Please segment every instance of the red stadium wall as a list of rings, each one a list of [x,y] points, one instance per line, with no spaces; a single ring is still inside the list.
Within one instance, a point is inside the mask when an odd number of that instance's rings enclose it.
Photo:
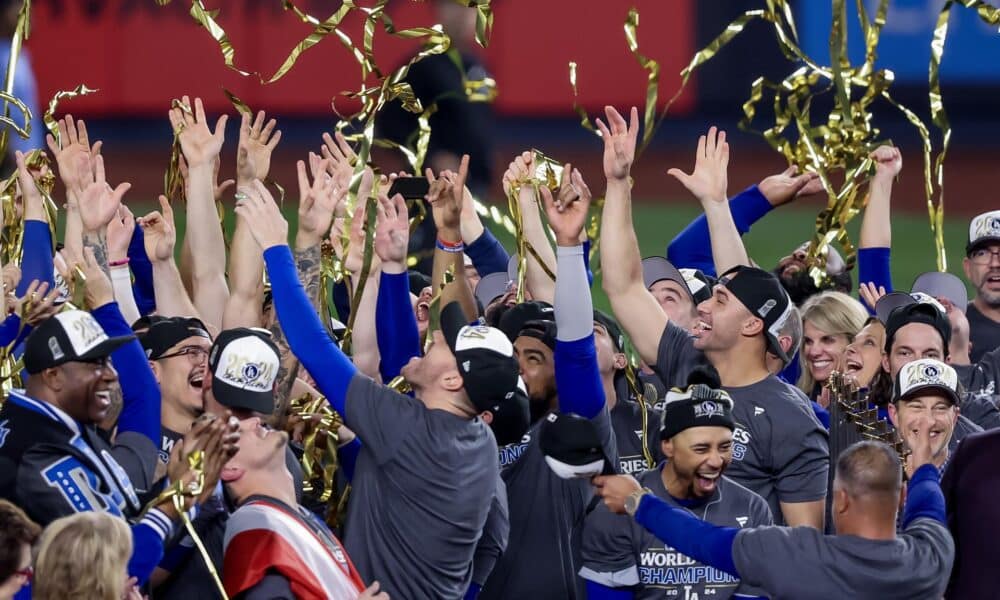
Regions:
[[[101,93],[72,101],[72,112],[97,116],[141,116],[165,113],[169,99],[184,93],[202,95],[211,110],[223,110],[229,105],[220,88],[224,86],[254,107],[263,107],[282,115],[322,115],[330,112],[330,99],[340,91],[358,89],[360,68],[334,35],[304,53],[295,68],[282,80],[266,87],[226,69],[217,44],[187,13],[189,1],[177,0],[162,8],[153,0],[36,0],[29,48],[39,83],[42,103],[58,91],[84,83]],[[620,105],[644,103],[646,74],[627,50],[622,25],[629,6],[640,8],[640,52],[662,63],[661,103],[675,92],[680,79],[676,75],[694,53],[695,8],[693,0],[605,0],[584,3],[578,0],[498,1],[491,45],[484,55],[501,89],[497,104],[501,113],[523,115],[568,115],[573,104],[566,63],[578,61],[581,102],[592,112],[607,103]],[[281,0],[206,0],[208,9],[219,9],[219,18],[236,50],[235,65],[245,70],[272,74],[290,50],[312,30],[292,14],[281,9]],[[433,24],[431,3],[394,0],[387,9],[399,28]],[[376,41],[377,62],[386,70],[400,65],[419,45],[380,35]],[[339,6],[338,2],[299,0],[300,8],[323,19]],[[343,28],[360,44],[361,17],[353,13]],[[692,109],[693,94],[687,93],[671,110],[681,114]]]

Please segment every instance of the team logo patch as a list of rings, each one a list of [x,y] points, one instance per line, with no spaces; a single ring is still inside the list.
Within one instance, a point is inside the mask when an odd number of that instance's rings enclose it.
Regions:
[[[721,404],[713,401],[704,401],[694,406],[695,418],[709,418],[723,415],[723,408]]]
[[[260,375],[261,371],[258,365],[254,363],[248,363],[243,366],[242,371],[242,377],[245,382],[250,383],[256,380]]]
[[[55,337],[50,337],[48,341],[48,347],[53,359],[58,360],[64,358],[65,355],[58,341]]]
[[[776,300],[772,299],[768,299],[757,311],[760,317],[763,318],[767,316],[767,315],[777,304]]]
[[[939,378],[940,374],[940,369],[935,365],[925,365],[922,371],[923,376],[929,379],[935,380]]]

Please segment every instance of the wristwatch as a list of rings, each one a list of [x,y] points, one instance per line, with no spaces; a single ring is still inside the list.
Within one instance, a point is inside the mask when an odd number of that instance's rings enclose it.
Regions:
[[[643,496],[647,494],[652,494],[652,491],[648,488],[642,488],[635,491],[625,498],[624,505],[627,514],[634,517]]]

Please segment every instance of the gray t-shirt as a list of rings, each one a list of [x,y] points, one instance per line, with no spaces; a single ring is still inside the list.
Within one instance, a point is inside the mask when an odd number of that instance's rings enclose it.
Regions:
[[[643,451],[643,410],[641,405],[634,399],[624,378],[620,377],[616,385],[616,404],[610,412],[619,458],[619,468],[622,473],[632,474],[647,470],[650,466],[646,460],[646,455]],[[648,452],[655,465],[664,458],[662,454],[659,433],[662,412],[646,403],[645,412],[646,419],[645,436]]]
[[[735,593],[758,596],[763,594],[730,575],[698,562],[672,548],[629,517],[612,513],[602,504],[586,517],[583,534],[581,577],[607,587],[632,589],[636,600],[653,600],[666,598],[685,599],[725,600]],[[685,509],[698,518],[719,526],[740,528],[772,525],[772,515],[764,500],[746,488],[723,476],[714,495],[702,504],[685,506],[670,496],[662,483],[662,463],[658,468],[646,471],[636,476],[641,484],[672,506]]]
[[[917,518],[895,540],[871,540],[858,537],[825,535],[809,527],[767,527],[740,531],[735,538],[732,553],[734,563],[743,581],[765,590],[772,600],[792,599],[799,600],[841,598],[883,600],[939,599],[944,595],[954,558],[955,549],[951,536],[945,526],[933,519]]]
[[[826,495],[829,466],[828,433],[818,421],[805,395],[798,389],[771,375],[757,383],[740,388],[724,387],[734,401],[733,417],[737,424],[733,434],[733,460],[726,473],[730,477],[758,494],[766,500],[778,523],[784,523],[779,502],[794,503],[822,500]]]
[[[379,581],[383,591],[396,598],[463,598],[472,577],[473,554],[482,533],[493,498],[506,502],[497,485],[497,446],[490,428],[478,418],[470,420],[441,410],[429,410],[419,401],[393,391],[361,375],[355,375],[348,386],[345,420],[364,443],[355,468],[353,493],[349,505],[345,541],[348,552],[365,582]]]
[[[970,358],[973,364],[977,363],[988,353],[1000,347],[1000,323],[984,316],[971,302],[967,307],[966,316],[969,322],[969,331],[972,348],[970,354]]]
[[[659,343],[655,365],[651,366],[667,390],[675,387],[686,388],[688,376],[696,366],[708,364],[703,352],[695,348],[690,333],[670,321],[664,329]]]
[[[501,474],[507,487],[510,519],[509,551],[501,557],[479,595],[480,600],[502,600],[520,598],[570,599],[585,597],[582,580],[578,578],[581,527],[586,510],[593,497],[593,488],[589,481],[582,479],[566,480],[558,478],[549,468],[539,447],[538,432],[543,419],[533,425],[521,442],[501,449],[501,460],[506,463]],[[617,453],[608,411],[605,407],[594,419],[606,455],[617,465]]]

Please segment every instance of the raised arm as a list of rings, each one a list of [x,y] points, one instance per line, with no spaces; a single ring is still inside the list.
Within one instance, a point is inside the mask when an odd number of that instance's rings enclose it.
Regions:
[[[869,200],[862,221],[858,257],[858,270],[859,282],[873,283],[876,288],[882,287],[888,292],[893,291],[890,266],[891,232],[891,193],[894,179],[901,172],[902,160],[899,149],[887,146],[880,146],[870,156],[875,162],[876,172],[869,185]]]
[[[137,222],[143,231],[146,253],[152,264],[155,299],[158,313],[164,316],[200,316],[190,299],[181,279],[174,257],[174,249],[176,241],[176,232],[172,207],[166,196],[160,195],[159,200],[162,212],[154,211],[141,218]]]
[[[468,175],[469,155],[462,155],[458,174],[445,170],[435,179],[431,170],[427,169],[426,174],[431,183],[428,199],[432,206],[432,212],[437,231],[437,239],[433,265],[432,286],[436,291],[443,282],[445,273],[450,270],[457,280],[465,281],[463,255],[464,249],[460,227],[463,192]],[[454,288],[459,291],[456,299],[460,302],[464,313],[468,317],[476,315],[478,311],[472,291],[467,284]],[[442,296],[441,306],[446,306],[445,300]]]
[[[106,230],[108,223],[117,215],[123,195],[132,185],[128,183],[119,184],[114,190],[106,181],[103,155],[98,155],[91,160],[82,154],[78,159],[80,180],[78,179],[75,194],[78,199],[80,216],[83,227],[83,247],[93,249],[97,262],[110,277],[107,253]],[[93,170],[86,169],[87,164],[92,164]]]
[[[572,412],[589,419],[598,416],[604,407],[606,400],[599,373],[594,335],[594,312],[583,254],[583,245],[578,241],[586,223],[591,198],[579,172],[565,169],[564,176],[572,179],[576,193],[560,193],[555,200],[547,187],[540,188],[549,223],[556,235],[559,276],[555,283],[554,314],[557,325],[557,338],[554,356],[556,385],[559,392],[559,407],[562,412]]]
[[[749,260],[731,213],[726,197],[728,181],[727,171],[729,156],[729,148],[724,131],[718,131],[714,126],[710,128],[707,136],[700,136],[697,147],[695,169],[690,175],[676,168],[669,169],[668,173],[680,181],[700,202],[707,220],[714,262],[717,273],[722,273],[737,265],[749,265]]]
[[[130,260],[128,256],[128,248],[136,226],[136,220],[131,211],[123,203],[119,208],[118,214],[108,223],[107,230],[108,257],[114,296],[122,315],[129,324],[133,323],[141,317],[133,292],[130,270]]]
[[[224,238],[215,205],[215,186],[214,163],[218,157],[224,142],[226,124],[228,117],[224,115],[217,121],[214,132],[210,129],[201,99],[195,97],[193,107],[188,96],[183,96],[182,103],[191,109],[171,108],[170,121],[176,132],[187,164],[186,195],[187,227],[186,232],[192,251],[198,258],[191,263],[192,268],[193,300],[206,324],[221,329],[223,314],[229,295],[225,274],[225,263],[226,251]]]
[[[379,368],[383,381],[387,382],[398,375],[402,367],[412,358],[421,354],[420,339],[414,311],[410,302],[406,259],[409,237],[408,214],[404,198],[397,194],[391,199],[381,192],[379,199],[375,239],[375,252],[381,261],[381,273],[379,282],[375,317],[378,349],[381,360]]]
[[[533,153],[525,151],[514,159],[504,177],[505,192],[509,193],[510,186],[519,184],[518,202],[522,217],[523,234],[526,241],[535,251],[547,267],[555,274],[557,270],[556,257],[549,240],[541,215],[542,211],[534,187],[525,183],[534,176]],[[556,283],[545,271],[534,256],[528,252],[526,259],[525,284],[533,299],[553,303],[555,294]],[[560,195],[569,184],[569,172],[564,167]]]
[[[609,299],[614,314],[632,341],[642,360],[649,364],[655,364],[660,339],[668,320],[656,300],[644,286],[639,246],[633,224],[629,175],[634,156],[639,127],[637,109],[632,107],[629,124],[613,107],[605,107],[608,125],[597,119],[604,143],[603,167],[607,181],[606,197],[602,215],[600,253],[603,288]]]
[[[64,239],[73,256],[82,256],[83,225],[79,213],[77,191],[80,187],[79,180],[91,170],[91,160],[99,154],[102,145],[99,141],[90,146],[89,137],[84,120],[74,121],[72,115],[67,115],[56,123],[60,135],[58,143],[51,133],[46,136],[47,145],[56,161],[58,173],[65,187],[67,196],[66,207],[66,219]],[[80,161],[81,156],[87,158],[87,161]]]
[[[475,208],[474,199],[469,188],[465,187],[463,191],[463,202],[461,216],[461,233],[466,253],[481,278],[491,273],[505,271],[510,258],[507,252],[495,237],[483,224]]]
[[[53,247],[51,234],[44,207],[44,201],[34,178],[25,163],[26,157],[19,151],[15,151],[19,186],[21,190],[23,207],[24,227],[21,262],[21,280],[17,288],[18,296],[23,295],[30,281],[37,280],[54,284],[53,257]]]
[[[243,218],[237,215],[229,259],[229,276],[230,294],[223,316],[223,326],[227,328],[243,326],[260,326],[263,322],[262,308],[263,298],[263,260],[255,241]],[[261,110],[251,124],[251,117],[247,114],[242,115],[237,153],[237,189],[241,190],[252,186],[254,180],[264,181],[268,176],[272,153],[281,138],[281,131],[275,131],[276,123],[273,119],[264,126],[265,114]]]

